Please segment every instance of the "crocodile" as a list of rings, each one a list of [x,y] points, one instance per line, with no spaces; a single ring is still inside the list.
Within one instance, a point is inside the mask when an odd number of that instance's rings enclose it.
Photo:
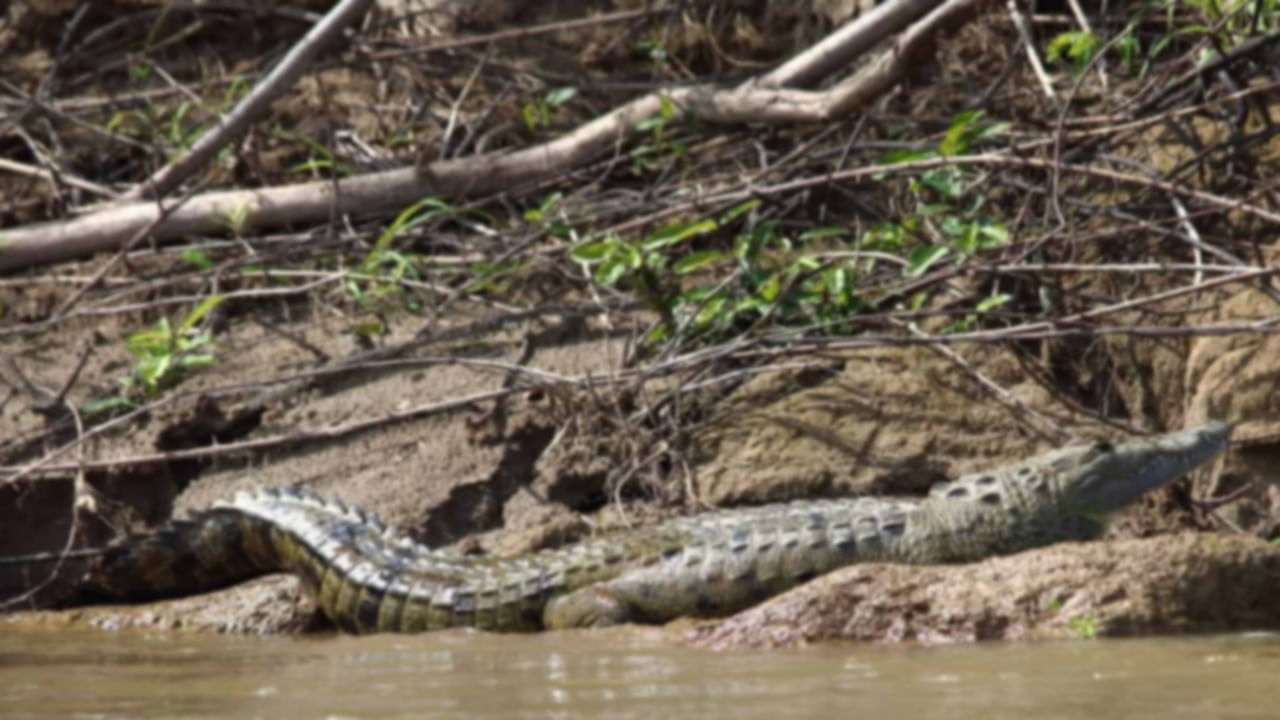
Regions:
[[[716,511],[673,519],[654,527],[610,533],[566,547],[510,558],[463,556],[425,548],[364,511],[295,486],[243,492],[197,515],[113,546],[83,580],[79,602],[134,602],[197,594],[277,571],[296,574],[315,597],[319,608],[341,630],[354,633],[423,631],[462,626],[495,631],[531,631],[728,615],[831,570],[859,561],[922,564],[970,562],[1059,542],[1097,539],[1105,530],[1107,518],[1214,457],[1228,446],[1231,426],[1215,422],[1195,428],[1121,442],[1074,446],[935,486],[926,497],[912,500],[865,497],[805,501]]]

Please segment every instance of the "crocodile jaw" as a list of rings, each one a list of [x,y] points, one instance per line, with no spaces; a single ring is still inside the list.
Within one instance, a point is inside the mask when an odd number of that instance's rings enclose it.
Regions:
[[[1135,439],[1116,444],[1102,443],[1077,449],[1056,459],[1060,471],[1054,475],[1060,484],[1057,490],[1063,504],[1080,514],[1095,517],[1103,517],[1124,509],[1146,493],[1169,484],[1226,449],[1233,427],[1222,422],[1211,422],[1203,426],[1146,438]]]

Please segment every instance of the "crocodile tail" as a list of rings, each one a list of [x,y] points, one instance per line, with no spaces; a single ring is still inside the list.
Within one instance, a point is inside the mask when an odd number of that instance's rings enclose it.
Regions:
[[[258,523],[246,523],[243,516],[233,511],[217,509],[196,514],[190,520],[174,520],[154,532],[132,536],[107,549],[84,576],[67,604],[75,605],[104,603],[141,602],[193,595],[227,587],[272,571],[272,562],[252,549],[262,546],[268,528]]]
[[[297,575],[314,589],[318,589],[329,559],[318,556],[311,546],[316,538],[351,537],[353,525],[362,533],[385,532],[377,519],[339,503],[322,500],[312,492],[289,487],[241,493],[233,501],[216,503],[213,509],[196,513],[188,520],[173,520],[151,533],[131,536],[107,549],[84,576],[67,605],[150,601],[199,594],[224,588],[267,574],[286,571]]]
[[[545,592],[540,573],[525,573],[514,583],[499,567],[432,551],[387,528],[375,515],[292,486],[243,492],[187,520],[174,521],[151,534],[133,537],[110,549],[82,584],[74,603],[140,602],[209,592],[269,573],[284,572],[298,576],[315,597],[320,609],[340,628],[349,632],[402,631],[410,632],[459,625],[473,625],[503,629],[537,629]]]

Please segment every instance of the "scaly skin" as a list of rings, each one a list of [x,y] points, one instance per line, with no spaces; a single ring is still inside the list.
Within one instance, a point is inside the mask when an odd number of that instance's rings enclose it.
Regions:
[[[939,486],[919,502],[868,498],[805,502],[721,511],[673,520],[653,528],[616,533],[557,550],[510,559],[460,557],[427,549],[385,528],[380,521],[358,510],[293,488],[243,493],[194,519],[115,548],[87,582],[82,600],[145,600],[207,591],[270,572],[294,572],[315,593],[320,608],[343,630],[351,632],[416,632],[456,626],[515,631],[666,621],[683,616],[714,616],[732,613],[838,567],[857,562],[943,563],[972,561],[1065,541],[1094,539],[1105,529],[1105,518],[1210,459],[1226,447],[1231,427],[1215,422],[1199,428],[1120,443],[1067,448]]]

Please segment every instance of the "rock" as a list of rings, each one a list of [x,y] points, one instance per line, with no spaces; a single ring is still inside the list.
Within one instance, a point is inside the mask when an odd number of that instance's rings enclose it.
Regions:
[[[939,644],[991,640],[1060,639],[1280,628],[1280,548],[1245,536],[1184,533],[1154,538],[1060,545],[969,565],[912,567],[903,565],[865,564],[842,569],[727,619],[698,625],[684,636],[691,645],[718,650],[747,647],[789,647],[824,641],[851,640],[865,642]]]

